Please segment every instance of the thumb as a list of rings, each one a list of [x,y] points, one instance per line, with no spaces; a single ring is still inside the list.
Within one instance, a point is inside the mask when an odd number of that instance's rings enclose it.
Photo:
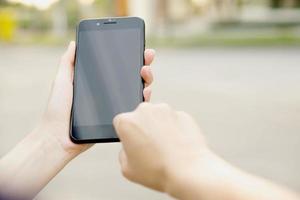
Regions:
[[[73,78],[74,70],[75,46],[75,42],[71,41],[66,51],[61,58],[59,69],[54,82],[52,86],[51,94],[49,99],[47,113],[46,111],[46,116],[55,116],[55,119],[60,118],[64,119],[69,117],[71,111],[73,92]]]
[[[60,64],[58,72],[56,79],[56,81],[69,81],[73,82],[74,67],[75,59],[75,52],[76,46],[74,41],[71,41],[67,49],[61,58]]]

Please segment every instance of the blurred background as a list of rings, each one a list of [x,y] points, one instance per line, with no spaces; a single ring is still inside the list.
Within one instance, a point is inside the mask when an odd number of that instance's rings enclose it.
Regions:
[[[155,82],[153,86],[153,102],[167,102],[177,109],[189,112],[196,118],[209,142],[210,146],[219,154],[234,164],[246,170],[285,185],[300,192],[300,133],[300,0],[137,0],[0,0],[0,157],[6,153],[29,132],[33,129],[38,122],[45,108],[53,79],[56,73],[60,57],[70,40],[74,40],[76,24],[82,19],[112,16],[140,16],[146,21],[147,48],[156,48],[157,55],[153,67]],[[41,199],[131,199],[169,199],[164,195],[127,182],[121,175],[118,163],[118,154],[121,144],[98,144],[71,162],[40,194]]]
[[[217,44],[225,45],[229,43],[238,45],[249,44],[280,44],[299,45],[300,5],[300,0],[187,0],[113,0],[11,0],[0,0],[0,40],[8,42],[32,44],[32,43],[49,44],[61,44],[70,39],[70,37],[74,37],[74,29],[79,20],[83,18],[95,18],[111,16],[141,16],[146,22],[146,29],[150,44],[161,44],[171,46],[177,45],[184,46],[193,46]]]

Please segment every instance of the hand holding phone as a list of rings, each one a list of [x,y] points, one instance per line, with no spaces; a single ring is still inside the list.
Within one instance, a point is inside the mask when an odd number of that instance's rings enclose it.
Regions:
[[[80,21],[77,31],[77,42],[74,81],[74,92],[70,135],[73,142],[78,143],[111,142],[119,141],[112,124],[114,116],[122,112],[128,112],[133,110],[144,100],[143,95],[144,84],[140,74],[140,70],[144,63],[145,31],[144,23],[142,19],[134,17],[126,18],[93,19]]]

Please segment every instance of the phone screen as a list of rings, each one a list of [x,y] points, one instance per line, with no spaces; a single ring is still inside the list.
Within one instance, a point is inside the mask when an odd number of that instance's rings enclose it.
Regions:
[[[117,137],[114,131],[112,131],[112,120],[117,114],[134,110],[143,99],[142,91],[143,87],[140,71],[143,63],[143,45],[141,45],[142,35],[143,34],[140,28],[123,28],[121,29],[115,28],[113,29],[89,30],[79,31],[77,48],[74,84],[74,91],[72,121],[72,128],[76,131],[77,137],[85,138],[85,134],[89,134],[89,137],[96,139],[107,138],[115,138]]]

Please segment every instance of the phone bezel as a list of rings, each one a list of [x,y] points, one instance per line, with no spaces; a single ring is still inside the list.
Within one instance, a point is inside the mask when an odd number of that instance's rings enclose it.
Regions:
[[[141,52],[142,59],[143,61],[142,65],[146,64],[144,58],[145,44],[145,24],[142,18],[134,17],[114,17],[110,18],[94,19],[89,19],[81,20],[76,29],[76,43],[79,44],[79,31],[100,30],[98,31],[104,30],[138,28],[141,30],[142,34],[141,41],[141,45],[143,52]],[[91,138],[93,139],[87,138],[76,138],[73,133],[73,103],[72,104],[71,114],[70,121],[70,137],[71,141],[78,144],[89,143],[98,143],[119,142],[119,138]],[[77,58],[76,54],[78,46],[76,45],[75,59],[75,66],[76,68]],[[76,70],[75,68],[74,73],[73,86],[76,81],[75,79],[76,75]],[[75,87],[73,87],[73,102],[74,101]],[[141,92],[142,100],[144,101],[143,91]],[[144,82],[142,78],[142,88],[144,88]],[[100,25],[97,24],[100,23]]]

